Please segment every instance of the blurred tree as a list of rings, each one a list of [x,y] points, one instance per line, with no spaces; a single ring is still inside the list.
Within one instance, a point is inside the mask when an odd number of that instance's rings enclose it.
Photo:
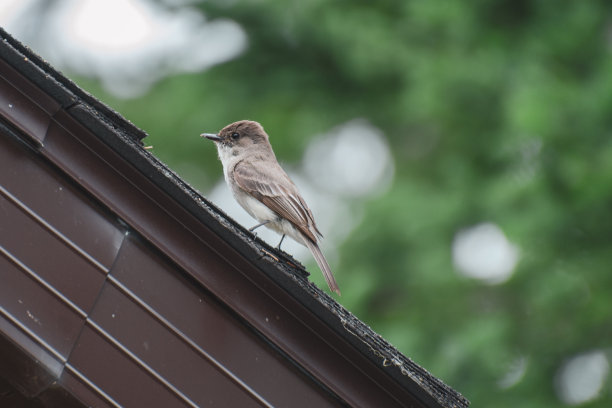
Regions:
[[[203,73],[170,77],[157,84],[143,99],[117,100],[84,78],[81,83],[149,133],[154,152],[172,166],[198,165],[191,181],[202,188],[212,185],[220,173],[212,147],[202,148],[197,133],[215,130],[236,119],[251,118],[262,122],[274,139],[275,150],[284,161],[298,161],[311,136],[356,117],[366,118],[385,132],[397,163],[392,189],[366,202],[363,221],[342,246],[335,270],[345,295],[341,302],[404,352],[470,398],[475,406],[516,407],[548,407],[561,404],[553,380],[567,357],[593,349],[609,350],[612,343],[612,61],[612,10],[608,1],[477,0],[473,1],[378,1],[306,0],[289,2],[208,0],[197,5],[208,18],[229,18],[238,22],[249,35],[249,49],[240,57]],[[520,249],[520,261],[511,279],[495,286],[455,274],[450,248],[457,231],[485,221],[496,223]],[[601,395],[587,406],[606,407],[611,403],[609,378]],[[516,380],[504,380],[521,361]]]

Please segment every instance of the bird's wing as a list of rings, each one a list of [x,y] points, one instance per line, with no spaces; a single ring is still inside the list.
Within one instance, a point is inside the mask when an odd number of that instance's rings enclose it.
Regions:
[[[302,198],[291,180],[277,162],[259,161],[256,166],[249,162],[241,161],[234,168],[233,177],[238,186],[257,199],[280,216],[289,221],[301,232],[313,242],[317,242],[317,235],[321,236],[316,226],[312,213]]]

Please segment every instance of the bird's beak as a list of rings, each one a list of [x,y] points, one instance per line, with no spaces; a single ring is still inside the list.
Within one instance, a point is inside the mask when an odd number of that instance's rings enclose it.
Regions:
[[[222,140],[217,134],[205,133],[203,133],[199,136],[204,137],[215,142],[218,142]]]

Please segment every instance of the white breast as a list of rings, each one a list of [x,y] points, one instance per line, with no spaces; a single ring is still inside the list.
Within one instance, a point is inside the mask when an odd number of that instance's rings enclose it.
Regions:
[[[236,187],[231,188],[234,197],[241,206],[253,217],[260,222],[267,221],[275,221],[279,218],[276,213],[275,213],[262,203],[248,194]]]
[[[289,236],[299,243],[304,245],[304,239],[299,231],[288,221],[279,217],[278,215],[258,200],[245,192],[237,186],[231,178],[229,172],[240,158],[232,155],[231,149],[224,145],[217,144],[219,157],[223,165],[224,178],[232,193],[237,202],[254,218],[259,222],[270,221],[264,225],[280,234],[285,234]]]

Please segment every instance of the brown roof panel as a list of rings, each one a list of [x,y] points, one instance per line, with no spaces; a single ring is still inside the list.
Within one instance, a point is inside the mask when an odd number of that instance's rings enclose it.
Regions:
[[[137,340],[125,339],[124,344],[135,342],[134,349],[140,350],[144,360],[162,359],[152,364],[153,367],[180,365],[176,369],[182,371],[186,365],[197,364],[193,372],[202,373],[202,378],[207,378],[205,365],[215,370],[217,375],[222,375],[264,406],[324,407],[337,405],[327,393],[319,391],[318,386],[283,358],[267,343],[244,327],[241,321],[222,305],[210,294],[199,289],[197,283],[185,277],[176,266],[162,259],[144,244],[129,236],[111,273],[111,282],[123,292],[122,299],[127,300],[138,306],[142,315],[140,322],[151,321],[141,330],[143,338]],[[147,336],[148,329],[161,325],[173,336],[159,344],[144,338],[155,339],[157,343],[167,336],[160,332],[158,336]],[[181,363],[182,359],[173,353],[187,348],[192,363]],[[201,377],[193,377],[194,395],[202,388]],[[106,312],[106,321],[114,325],[116,316],[111,320]],[[118,299],[110,302],[109,306],[121,304]],[[174,352],[163,353],[164,347]],[[97,321],[95,310],[92,317]]]
[[[27,348],[30,352],[41,359],[33,360],[29,357],[13,342],[4,337],[0,336],[0,389],[0,407],[7,408],[38,408],[51,407],[74,408],[84,408],[84,405],[63,387],[56,382],[55,370],[48,371],[49,365],[41,364],[42,360],[47,360],[43,351],[35,351],[36,346]],[[8,331],[15,330],[14,326],[0,316],[0,330],[8,329]],[[27,343],[33,343],[25,335],[16,333],[17,335],[22,337],[19,344],[27,347]],[[10,381],[3,379],[10,377]],[[103,407],[105,405],[95,405]]]
[[[84,329],[71,356],[70,365],[105,393],[107,403],[130,407],[193,407],[163,382],[146,370],[128,354],[111,338],[106,333],[88,325]]]
[[[105,274],[91,263],[45,228],[19,206],[22,202],[13,203],[0,194],[0,211],[5,212],[0,219],[0,251],[20,265],[30,273],[34,275],[33,279],[43,280],[51,287],[60,293],[82,310],[88,310],[92,307],[104,280]],[[64,272],[57,275],[58,269]]]
[[[66,360],[81,330],[82,322],[81,316],[71,308],[62,300],[61,295],[56,296],[52,287],[42,281],[37,274],[4,250],[0,250],[0,297],[2,301],[0,308],[0,314],[22,330],[34,336],[48,346],[59,359]]]
[[[2,73],[0,76],[0,114],[9,119],[34,142],[39,143],[43,140],[50,121],[50,118],[61,106],[53,99],[28,81],[14,69],[3,61],[0,60],[0,69]]]
[[[148,371],[157,374],[164,384],[180,384],[180,390],[174,392],[181,395],[185,401],[191,401],[197,406],[211,404],[222,406],[258,406],[258,395],[243,387],[241,382],[233,381],[233,376],[228,376],[194,347],[188,342],[171,330],[146,309],[112,285],[107,285],[102,293],[99,301],[92,313],[91,320],[128,351]],[[212,335],[222,336],[224,332],[218,332],[211,322],[199,321]],[[192,373],[185,377],[185,372]]]
[[[65,177],[61,177],[51,166],[39,160],[33,152],[3,138],[0,142],[0,161],[6,170],[0,172],[0,194],[17,205],[22,212],[60,239],[87,258],[101,270],[108,270],[116,256],[124,235],[124,229],[98,206],[92,206],[90,198]],[[66,217],[67,208],[70,212],[72,217]],[[41,201],[41,196],[48,198]]]

